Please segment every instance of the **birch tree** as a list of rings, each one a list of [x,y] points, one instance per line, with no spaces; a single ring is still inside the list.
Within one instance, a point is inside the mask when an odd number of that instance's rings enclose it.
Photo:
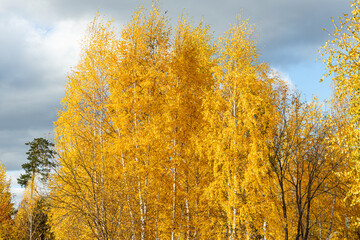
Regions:
[[[255,218],[260,216],[262,211],[259,203],[263,200],[260,188],[263,175],[267,167],[265,159],[266,151],[263,144],[270,140],[271,132],[267,131],[274,124],[275,110],[271,103],[273,95],[272,88],[273,79],[267,66],[258,62],[258,54],[253,35],[253,27],[249,25],[247,21],[241,21],[233,25],[225,35],[219,39],[220,45],[218,64],[214,69],[214,79],[215,85],[212,92],[204,105],[206,119],[209,123],[206,140],[208,147],[207,153],[213,172],[213,181],[207,190],[210,198],[214,199],[214,203],[219,205],[221,211],[215,217],[213,230],[218,238],[235,239],[250,238],[253,233],[254,224],[263,221]],[[224,221],[219,225],[218,220]]]
[[[52,221],[57,238],[64,239],[86,238],[109,239],[121,238],[125,234],[121,224],[123,202],[121,189],[113,189],[113,181],[118,178],[113,173],[114,163],[109,161],[108,144],[112,133],[107,108],[109,96],[109,80],[111,76],[112,63],[114,59],[113,52],[115,37],[109,24],[95,19],[89,28],[88,37],[84,42],[84,51],[78,66],[69,74],[65,98],[62,101],[63,107],[59,112],[59,117],[56,123],[56,145],[58,153],[58,168],[51,182],[53,204],[52,215]]]

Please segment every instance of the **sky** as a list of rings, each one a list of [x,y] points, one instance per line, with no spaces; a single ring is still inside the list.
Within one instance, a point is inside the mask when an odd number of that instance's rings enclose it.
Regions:
[[[80,43],[85,35],[88,24],[99,12],[104,19],[113,19],[116,27],[120,30],[122,25],[128,23],[135,9],[140,6],[150,9],[152,4],[151,0],[133,1],[113,0],[0,0],[0,160],[5,165],[12,180],[11,190],[17,204],[21,199],[23,189],[16,183],[16,179],[22,171],[21,165],[26,162],[28,146],[24,145],[35,138],[51,136],[61,99],[64,95],[64,89],[67,73],[77,64],[81,50]],[[161,0],[160,6],[175,24],[179,16],[184,13],[196,23],[201,20],[210,25],[215,37],[219,36],[228,29],[230,23],[234,23],[237,16],[247,20],[256,27],[257,45],[261,53],[261,61],[267,62],[272,68],[280,72],[283,78],[295,87],[309,100],[316,94],[322,102],[330,98],[332,90],[330,78],[320,84],[320,79],[326,71],[318,51],[329,38],[329,34],[334,28],[330,18],[337,19],[345,13],[350,13],[349,2],[344,0],[207,0]]]

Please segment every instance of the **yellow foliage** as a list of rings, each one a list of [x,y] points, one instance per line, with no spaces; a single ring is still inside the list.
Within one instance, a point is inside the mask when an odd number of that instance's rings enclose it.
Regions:
[[[344,220],[349,215],[341,201],[344,194],[337,184],[342,183],[338,174],[345,168],[347,156],[343,151],[346,144],[341,139],[343,122],[325,113],[316,101],[306,104],[298,97],[289,93],[289,89],[267,65],[258,61],[259,54],[253,36],[254,28],[248,22],[239,20],[215,43],[208,27],[202,23],[195,25],[184,16],[180,19],[176,28],[172,29],[167,19],[156,4],[148,14],[143,8],[137,10],[118,36],[110,23],[105,23],[97,17],[91,25],[84,43],[82,57],[79,63],[69,75],[65,93],[55,130],[59,165],[51,180],[51,223],[57,239],[246,239],[265,237],[269,239],[295,239],[310,234],[323,237],[325,229],[343,236],[349,232]]]
[[[10,181],[7,177],[6,174],[6,170],[2,163],[0,165],[0,238],[5,239],[11,239],[13,236],[13,222],[11,216],[13,212],[13,208],[12,197],[10,191]]]
[[[359,146],[360,97],[360,83],[359,66],[360,50],[359,46],[360,38],[359,32],[360,28],[360,20],[359,16],[360,10],[360,0],[355,0],[350,2],[351,8],[351,14],[341,17],[339,25],[334,24],[335,29],[331,39],[322,47],[322,55],[328,71],[325,77],[332,77],[334,91],[333,104],[337,114],[341,116],[341,120],[346,123],[341,130],[342,134],[337,136],[336,141],[345,147],[342,149],[347,152],[350,157],[347,168],[343,170],[341,176],[347,181],[350,188],[347,193],[348,199],[352,204],[353,213],[357,213],[360,201],[359,155],[360,157]],[[359,223],[358,219],[354,218],[355,222]]]

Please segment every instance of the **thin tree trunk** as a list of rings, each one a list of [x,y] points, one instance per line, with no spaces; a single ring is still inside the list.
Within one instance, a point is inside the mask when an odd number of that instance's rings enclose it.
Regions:
[[[171,240],[175,240],[175,236],[176,222],[176,169],[175,167],[172,169],[173,173],[173,192],[172,215],[172,227]]]
[[[185,192],[186,196],[185,203],[186,212],[187,220],[187,235],[186,239],[189,240],[190,240],[191,233],[190,224],[190,217],[189,202],[188,197],[189,195],[188,174],[186,171],[185,176]]]
[[[126,196],[128,206],[129,210],[130,220],[131,227],[130,225],[131,233],[131,238],[132,240],[136,240],[135,227],[134,216],[130,200],[129,195],[129,193],[127,193]],[[126,188],[130,190],[130,188],[129,184],[127,180],[127,175],[125,171],[124,181],[124,185],[125,183]],[[121,150],[122,162],[123,169],[125,169],[125,163],[123,153]]]
[[[318,215],[319,221],[319,240],[323,239],[322,238],[322,225],[321,210],[321,206],[320,201],[319,199],[318,203],[319,217]]]
[[[160,187],[159,187],[157,199],[156,210],[155,228],[155,240],[159,240],[158,233],[158,228],[159,216],[159,212],[160,196]]]
[[[33,224],[33,205],[32,207],[33,203],[33,196],[34,184],[35,176],[35,172],[33,172],[31,180],[31,186],[30,203],[30,211],[29,216],[30,226],[29,231],[30,237],[29,235],[29,240],[32,240],[33,230],[32,232]]]
[[[334,213],[336,201],[337,194],[336,196],[336,189],[335,191],[333,201],[331,213],[331,217],[329,226],[326,237],[326,240],[329,240],[330,238],[330,237],[332,230],[333,225]]]
[[[309,238],[310,226],[310,217],[311,201],[311,191],[310,186],[312,185],[309,185],[307,200],[307,204],[306,221],[306,225],[305,232],[303,240],[307,240]]]
[[[138,177],[138,191],[140,207],[140,217],[141,227],[140,239],[143,240],[145,239],[145,231],[146,225],[145,227],[146,222],[145,217],[145,204],[142,197],[142,189],[140,177]]]
[[[285,197],[285,193],[283,184],[283,179],[281,179],[280,182],[281,193],[282,201],[283,215],[285,223],[284,230],[284,240],[288,240],[288,224],[287,213],[287,209]]]

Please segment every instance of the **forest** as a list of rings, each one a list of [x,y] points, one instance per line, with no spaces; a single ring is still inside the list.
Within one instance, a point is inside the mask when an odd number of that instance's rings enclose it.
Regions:
[[[148,239],[194,240],[199,239],[259,239],[309,240],[360,239],[360,172],[359,149],[360,93],[360,0],[351,1],[352,13],[341,17],[334,31],[319,52],[327,70],[326,79],[332,79],[333,93],[330,101],[322,102],[315,98],[308,102],[266,63],[261,62],[253,25],[239,17],[220,38],[215,39],[210,27],[203,22],[195,23],[185,16],[180,17],[176,26],[172,27],[166,13],[156,3],[149,12],[140,7],[133,14],[131,20],[118,31],[112,22],[97,16],[90,24],[83,41],[80,62],[68,73],[65,92],[54,128],[54,140],[38,138],[29,143],[28,162],[23,165],[25,172],[17,181],[26,188],[23,199],[16,211],[10,192],[10,183],[4,166],[0,166],[0,239],[108,240],[113,239],[143,240]]]

